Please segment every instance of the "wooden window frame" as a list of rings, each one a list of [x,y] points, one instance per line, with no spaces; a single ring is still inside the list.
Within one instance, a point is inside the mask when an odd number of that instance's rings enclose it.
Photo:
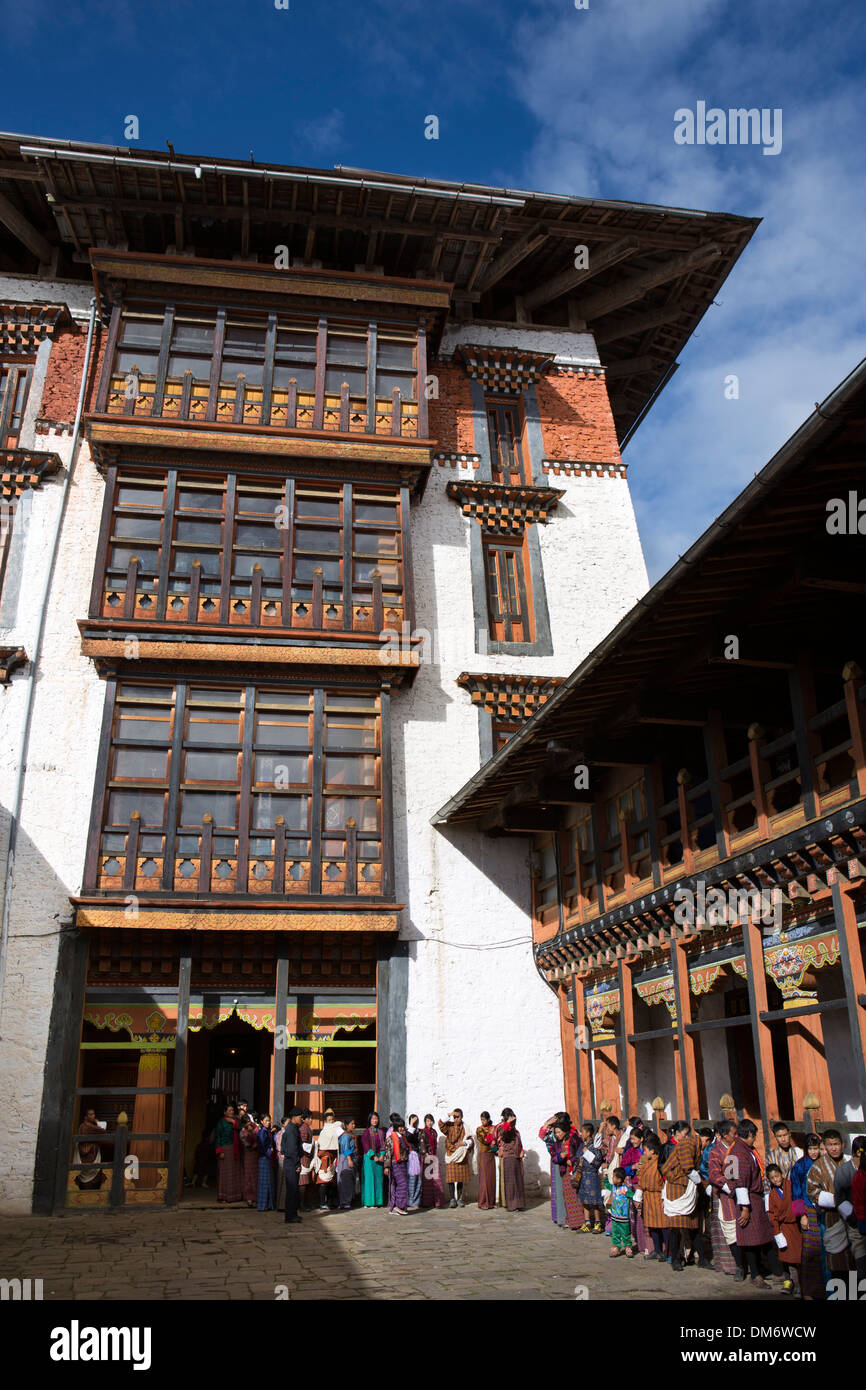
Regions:
[[[271,895],[323,899],[336,896],[387,898],[393,885],[388,691],[370,687],[355,691],[336,685],[222,682],[147,678],[110,682],[101,744],[85,874],[85,892],[193,893],[220,897]],[[204,816],[201,825],[182,823],[184,794],[235,796],[234,825]],[[129,821],[108,821],[110,798],[115,793],[163,795],[162,824],[150,825],[133,805]],[[117,752],[129,748],[166,751],[166,771],[161,777],[115,776]],[[280,713],[307,716],[307,739],[296,744],[258,735],[262,715]],[[200,741],[190,736],[191,719],[197,711],[210,712],[214,723],[220,711],[237,712],[237,737]],[[165,734],[158,738],[137,738],[120,730],[120,720],[156,706],[166,711]],[[235,778],[189,776],[189,753],[236,754]],[[328,758],[374,759],[373,782],[328,781]],[[257,758],[307,758],[306,780],[259,779]],[[346,813],[361,799],[375,806],[375,826],[367,829],[359,815],[345,814],[342,823],[327,824],[328,802],[343,799]],[[307,799],[305,825],[287,825],[278,804],[299,796]],[[348,730],[359,719],[370,722],[371,741],[340,736],[340,720]],[[256,824],[262,797],[274,797],[277,803],[268,807],[271,824]],[[222,881],[213,866],[222,863],[230,868]],[[153,858],[156,872],[145,876],[140,870]],[[296,863],[305,869],[301,879],[290,876]],[[114,859],[120,871],[109,874],[102,871]],[[181,871],[187,862],[193,866],[188,876]]]
[[[485,396],[492,482],[515,486],[527,485],[532,481],[527,475],[526,463],[528,456],[524,440],[525,420],[520,396],[507,397]],[[513,424],[508,424],[510,418]]]
[[[530,643],[535,640],[531,579],[526,544],[525,534],[518,542],[486,536],[482,540],[489,635],[494,641]],[[504,567],[508,556],[513,556],[513,580]],[[510,602],[505,606],[502,601],[503,591],[508,594]],[[515,627],[520,629],[520,635],[515,635]]]
[[[97,413],[174,418],[193,423],[221,423],[356,433],[426,437],[427,423],[423,392],[426,355],[425,325],[405,320],[373,322],[360,318],[275,313],[230,305],[168,304],[138,299],[115,307],[97,398]],[[343,368],[348,372],[364,370],[364,392],[327,384],[328,375]],[[333,341],[349,335],[364,344],[358,361],[342,361],[332,351]],[[209,342],[182,347],[177,336],[190,323],[213,327]],[[410,349],[411,363],[390,365],[381,361],[383,345],[400,342]],[[233,329],[259,334],[259,345],[245,354],[242,343],[232,345]],[[285,334],[309,334],[313,351],[280,340]],[[380,397],[380,376],[404,379],[406,390],[395,387]],[[140,333],[136,342],[136,325],[148,320],[159,327],[159,336]],[[171,357],[187,357],[191,364],[183,373],[171,372]],[[286,385],[275,385],[276,379],[295,366],[300,376],[290,376]],[[300,369],[311,369],[311,380],[301,385]],[[147,365],[146,371],[134,360],[137,353]]]
[[[413,625],[408,490],[400,485],[343,483],[322,479],[255,475],[235,471],[198,473],[172,464],[161,468],[112,467],[108,472],[102,524],[91,595],[90,618],[97,619],[122,614],[126,621],[171,623],[204,631],[209,623],[246,628],[379,634],[383,630],[385,608]],[[339,577],[332,582],[314,572],[300,580],[297,571],[306,554],[311,559],[333,557],[339,561]],[[184,540],[177,532],[182,522],[220,524],[219,542]],[[273,520],[275,545],[263,549],[244,539],[239,527],[265,526],[269,514]],[[159,537],[119,536],[121,520],[159,520]],[[335,518],[319,518],[303,513],[304,502],[313,497],[336,504]],[[337,533],[337,545],[318,552],[305,545],[313,532]],[[212,508],[184,503],[187,493],[213,494],[221,504]],[[137,488],[154,496],[152,509],[144,501],[122,502],[122,490]],[[218,561],[211,571],[196,562],[212,553]],[[260,512],[243,505],[256,495],[264,500]],[[381,537],[379,555],[364,541],[371,536]],[[369,517],[370,507],[389,509],[384,517]],[[188,567],[178,563],[180,557],[194,555]]]

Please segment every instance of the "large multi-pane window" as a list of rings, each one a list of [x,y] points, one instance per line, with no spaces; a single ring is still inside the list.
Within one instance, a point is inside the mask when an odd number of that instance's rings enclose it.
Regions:
[[[522,441],[522,424],[519,401],[487,400],[488,435],[490,444],[492,476],[494,482],[513,485],[522,485],[527,482]]]
[[[228,424],[267,425],[354,433],[417,436],[419,432],[419,377],[425,366],[418,360],[418,331],[415,325],[299,317],[192,306],[166,307],[141,303],[119,311],[115,349],[105,371],[97,405],[97,412]]]
[[[32,374],[32,364],[18,362],[0,364],[0,448],[5,449],[17,447]]]
[[[175,469],[152,470],[112,469],[108,482],[103,542],[104,566],[97,569],[90,616],[203,625],[233,625],[379,633],[412,618],[404,606],[404,545],[408,522],[408,501],[398,488],[229,474],[197,474]]]
[[[500,542],[485,539],[484,552],[488,615],[490,634],[495,640],[509,642],[528,642],[534,640],[528,589],[525,549],[523,542]]]
[[[105,786],[96,805],[90,890],[260,894],[382,895],[388,876],[390,826],[383,826],[382,702],[388,698],[376,692],[250,685],[148,682],[119,682],[114,699]]]

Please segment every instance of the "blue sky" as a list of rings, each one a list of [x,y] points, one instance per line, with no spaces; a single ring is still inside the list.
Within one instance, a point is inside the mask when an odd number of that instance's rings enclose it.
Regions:
[[[179,152],[329,166],[337,163],[417,175],[736,212],[765,220],[681,359],[680,369],[625,454],[651,580],[664,571],[866,352],[863,267],[866,226],[864,74],[866,70],[866,6],[855,0],[824,6],[808,0],[596,0],[578,12],[572,0],[354,0],[294,0],[282,11],[269,0],[151,0],[148,5],[92,0],[61,8],[52,0],[0,0],[5,80],[0,125],[7,130],[123,145],[124,116],[139,115],[142,147],[163,149],[168,138]],[[718,107],[782,108],[783,147],[778,157],[764,156],[759,147],[680,146],[673,141],[674,111],[701,100]],[[424,118],[439,116],[439,140],[424,139]],[[739,378],[739,399],[725,399],[725,378]]]

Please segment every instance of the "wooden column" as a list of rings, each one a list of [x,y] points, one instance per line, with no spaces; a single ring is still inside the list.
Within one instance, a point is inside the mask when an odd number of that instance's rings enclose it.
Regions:
[[[595,1110],[591,1065],[592,1059],[588,1047],[589,1040],[586,1018],[585,994],[583,982],[575,976],[573,990],[574,1042],[577,1070],[578,1102],[578,1112],[580,1120],[585,1120],[593,1117]]]
[[[833,909],[839,944],[847,1004],[847,1010],[852,1058],[857,1079],[859,1099],[866,1117],[866,1008],[861,1002],[866,994],[866,978],[858,932],[856,912],[850,888],[838,880],[838,875],[832,886]]]
[[[708,722],[704,729],[704,742],[711,798],[715,822],[717,848],[720,860],[728,857],[729,845],[724,816],[724,804],[729,798],[729,790],[721,779],[721,771],[727,764],[723,721],[719,711],[711,708],[708,712]]]
[[[688,961],[686,952],[687,940],[671,940],[671,964],[677,1008],[677,1046],[684,1105],[683,1118],[696,1118],[699,1110],[699,1088],[697,1068],[697,1038],[686,1031],[686,1026],[692,1023],[692,999],[689,983]]]
[[[765,1152],[770,1144],[769,1121],[778,1116],[778,1105],[770,1025],[762,1022],[759,1015],[768,1011],[767,989],[761,925],[747,921],[743,927],[743,942],[753,1041]]]
[[[764,784],[770,778],[765,762],[759,755],[759,744],[764,735],[764,729],[759,724],[752,724],[748,730],[750,768],[753,781],[754,797],[758,827],[761,840],[769,839],[767,797]]]
[[[864,732],[864,712],[862,704],[858,699],[858,688],[863,674],[856,662],[848,662],[843,669],[844,694],[852,739],[852,752],[855,763],[859,797],[866,796],[866,732]]]
[[[191,974],[191,956],[187,953],[180,956],[179,963],[176,1034],[175,1044],[167,1184],[165,1197],[166,1205],[175,1206],[180,1198],[183,1178],[183,1140],[186,1105],[187,1056]]]
[[[275,1036],[273,1057],[271,1110],[273,1123],[279,1125],[286,1111],[286,1092],[287,1006],[289,963],[287,954],[281,954],[276,961],[275,1013]]]
[[[621,1004],[620,1080],[623,1096],[624,1119],[636,1111],[638,1101],[636,1045],[628,1040],[634,1032],[634,1003],[633,968],[631,964],[622,960],[619,964],[619,977]]]
[[[805,1114],[804,1099],[811,1091],[819,1100],[819,1113],[824,1120],[833,1116],[834,1108],[827,1061],[821,1013],[792,1018],[785,1024],[793,1099],[793,1113],[796,1118]]]
[[[789,687],[800,776],[802,798],[807,821],[814,819],[818,813],[814,756],[818,751],[818,741],[808,725],[816,712],[813,674],[808,656],[800,651],[797,657],[797,667],[789,672]]]
[[[578,1085],[578,1067],[577,1056],[574,1044],[574,1025],[569,1007],[569,991],[567,986],[559,985],[558,993],[559,1015],[565,1101],[565,1108],[573,1118],[579,1114]]]

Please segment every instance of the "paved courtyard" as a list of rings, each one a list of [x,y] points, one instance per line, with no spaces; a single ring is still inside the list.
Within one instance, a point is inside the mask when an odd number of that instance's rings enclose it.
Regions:
[[[42,1278],[44,1298],[83,1300],[274,1300],[280,1285],[291,1300],[517,1300],[704,1299],[772,1301],[782,1295],[738,1285],[729,1278],[692,1267],[677,1275],[669,1266],[643,1260],[609,1259],[609,1240],[557,1229],[551,1221],[546,1201],[522,1213],[482,1212],[478,1208],[425,1210],[399,1218],[378,1210],[306,1214],[301,1225],[286,1227],[282,1215],[184,1202],[176,1212],[142,1209],[118,1213],[77,1213],[56,1217],[0,1217],[0,1278]]]

